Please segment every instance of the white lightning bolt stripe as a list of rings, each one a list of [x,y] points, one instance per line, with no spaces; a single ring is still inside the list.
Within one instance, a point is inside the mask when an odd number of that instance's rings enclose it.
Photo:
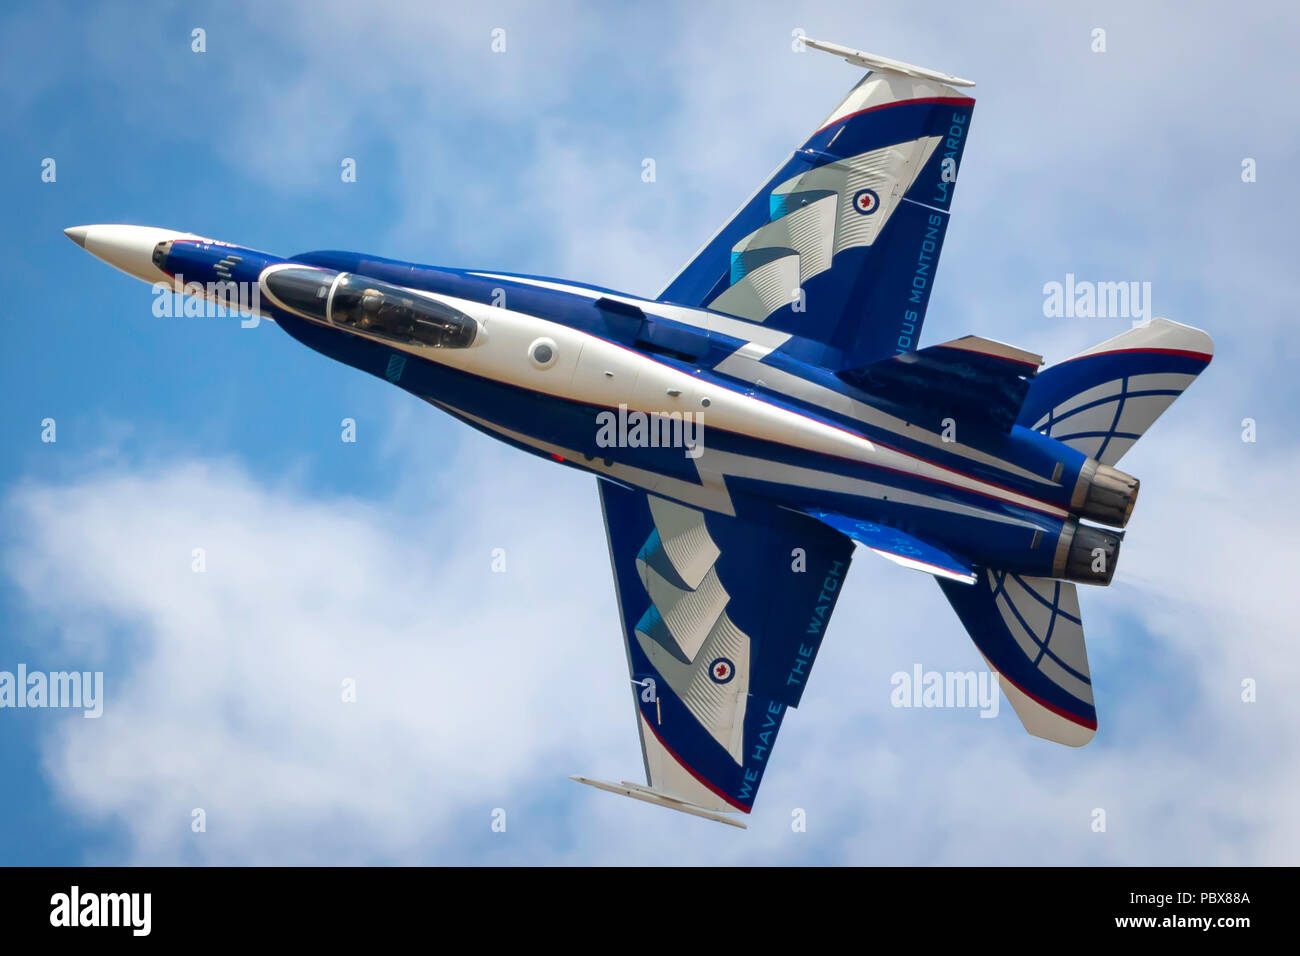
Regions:
[[[908,474],[1060,518],[1068,516],[1066,508],[874,441],[850,428],[825,421],[718,382],[706,383],[712,400],[707,413],[712,428],[819,455]],[[632,370],[635,386],[626,400],[614,396],[598,377],[539,379],[537,371],[518,361],[511,351],[484,352],[487,361],[465,350],[433,350],[427,360],[460,368],[475,375],[564,400],[587,402],[611,409],[613,401],[623,401],[627,408],[650,415],[663,414],[661,394],[693,395],[702,389],[701,379],[636,350],[552,321],[501,309],[502,317],[516,315],[529,321],[528,329],[551,330],[552,335],[578,346],[580,361],[590,368]],[[464,303],[471,312],[491,309],[481,304]],[[462,300],[451,299],[459,308]]]
[[[430,403],[489,430],[531,447],[581,464],[595,473],[692,506],[732,516],[736,513],[726,482],[727,477],[749,478],[777,484],[816,489],[880,500],[887,496],[891,502],[999,522],[1008,525],[1033,528],[1038,526],[1027,520],[869,480],[850,477],[714,449],[707,449],[695,462],[700,479],[698,484],[647,470],[617,463],[607,466],[599,459],[585,461],[582,452],[536,438],[463,411],[445,402],[427,398]]]
[[[487,272],[473,272],[476,276],[507,281],[579,295],[594,300],[605,297],[641,308],[649,314],[656,314],[690,326],[744,340],[745,344],[717,365],[714,371],[749,383],[771,388],[791,397],[899,435],[933,448],[962,457],[1053,488],[1057,486],[1056,482],[975,448],[956,442],[944,442],[940,435],[925,430],[849,396],[772,366],[760,364],[762,359],[791,338],[790,334],[708,311],[661,303],[630,296],[613,295],[585,287],[554,281]]]

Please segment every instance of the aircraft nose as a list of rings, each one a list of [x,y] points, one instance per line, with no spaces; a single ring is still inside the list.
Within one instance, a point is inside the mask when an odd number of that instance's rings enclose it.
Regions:
[[[171,278],[154,263],[154,252],[160,243],[180,239],[201,239],[193,234],[153,227],[111,224],[68,227],[64,231],[65,235],[88,252],[125,273],[148,282],[169,282]]]

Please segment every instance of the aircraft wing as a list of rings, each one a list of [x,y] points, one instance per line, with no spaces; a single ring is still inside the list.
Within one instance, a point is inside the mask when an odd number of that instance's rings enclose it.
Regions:
[[[945,233],[960,163],[969,130],[975,100],[953,88],[969,81],[817,41],[807,41],[810,47],[837,53],[872,70],[662,291],[661,300],[723,312],[801,337],[784,348],[804,350],[800,358],[833,368],[853,368],[917,347]]]
[[[750,811],[786,712],[799,703],[849,566],[854,544],[841,533],[804,514],[770,507],[740,518],[702,511],[601,479],[600,488],[648,786],[574,779],[650,802],[729,822],[721,813]]]

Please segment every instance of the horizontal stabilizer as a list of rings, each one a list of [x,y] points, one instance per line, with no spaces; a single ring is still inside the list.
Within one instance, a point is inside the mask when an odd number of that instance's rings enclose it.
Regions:
[[[1036,354],[976,336],[968,336],[916,351],[900,353],[859,368],[841,370],[837,373],[842,380],[873,395],[919,413],[910,419],[937,429],[944,418],[952,418],[959,428],[964,423],[1008,432],[1017,419],[1029,388],[1029,379],[1036,375],[1043,358]]]
[[[617,784],[610,782],[596,780],[576,775],[569,778],[574,781],[610,792],[622,795],[663,807],[694,815],[742,829],[747,829],[745,824],[724,814],[695,806],[649,788],[625,781]]]
[[[825,511],[811,510],[805,512],[846,535],[881,556],[902,566],[932,574],[938,577],[967,584],[975,583],[976,575],[971,565],[937,546],[932,545],[898,529]]]
[[[931,346],[917,352],[901,354],[898,358],[905,361],[915,361],[916,357],[923,353],[939,356],[947,355],[954,361],[964,361],[991,374],[1034,376],[1043,363],[1042,356],[1016,347],[974,335],[968,335],[950,341]]]

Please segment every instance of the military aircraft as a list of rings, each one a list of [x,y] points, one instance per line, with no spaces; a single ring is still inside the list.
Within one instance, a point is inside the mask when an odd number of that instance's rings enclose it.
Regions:
[[[127,225],[74,226],[65,232],[87,251],[138,278],[210,300],[241,284],[255,291],[258,311],[312,349],[395,384],[474,428],[530,453],[595,475],[606,527],[647,784],[573,779],[655,804],[743,827],[735,813],[750,813],[786,713],[799,704],[857,545],[899,564],[934,576],[1029,733],[1074,747],[1089,742],[1098,725],[1075,583],[1109,585],[1139,483],[1114,465],[1212,359],[1212,340],[1199,330],[1156,318],[1047,369],[1039,355],[975,336],[918,347],[974,107],[967,80],[808,38],[807,43],[869,72],[653,300],[563,279],[413,264],[354,252],[317,251],[284,258],[182,232]]]

